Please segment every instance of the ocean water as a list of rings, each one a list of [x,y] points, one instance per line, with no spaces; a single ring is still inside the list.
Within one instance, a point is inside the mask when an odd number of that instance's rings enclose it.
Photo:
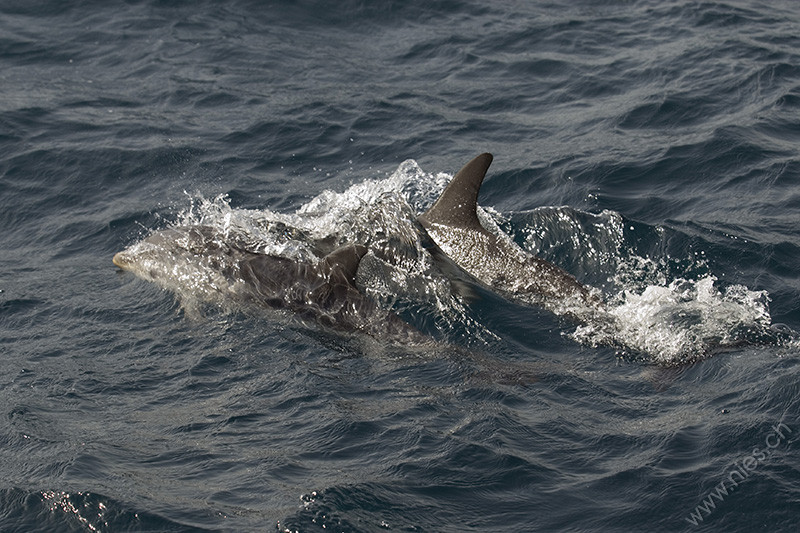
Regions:
[[[793,531],[800,508],[800,341],[800,150],[800,12],[794,2],[351,2],[39,2],[0,4],[0,532],[153,531]],[[359,291],[431,340],[414,346],[379,333],[343,332],[297,316],[242,303],[210,257],[183,249],[155,257],[156,284],[113,266],[111,256],[124,249],[139,250],[152,232],[190,225],[210,227],[220,243],[241,242],[256,251],[310,264],[341,243],[368,245],[356,279]],[[495,155],[479,198],[483,225],[593,286],[615,318],[613,325],[573,322],[542,307],[507,300],[454,269],[436,266],[415,217],[426,210],[462,164],[485,150]]]

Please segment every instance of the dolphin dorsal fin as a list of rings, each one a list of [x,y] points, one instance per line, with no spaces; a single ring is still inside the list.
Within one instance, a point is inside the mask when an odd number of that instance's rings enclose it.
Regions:
[[[332,273],[335,269],[342,273],[349,283],[355,284],[355,278],[361,258],[367,253],[368,249],[366,246],[353,244],[343,246],[335,250],[323,258],[321,261],[322,268],[327,272]]]
[[[428,211],[420,217],[421,222],[476,229],[482,229],[477,216],[477,198],[484,177],[493,159],[492,155],[488,153],[483,153],[470,161],[458,172],[444,190],[440,197]]]

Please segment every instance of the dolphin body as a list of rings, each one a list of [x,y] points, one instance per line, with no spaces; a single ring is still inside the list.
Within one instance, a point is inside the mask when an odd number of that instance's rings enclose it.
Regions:
[[[334,330],[363,332],[371,336],[406,344],[424,344],[431,340],[391,311],[384,310],[357,289],[355,279],[359,263],[368,250],[362,245],[344,245],[315,262],[299,262],[283,257],[249,251],[233,239],[208,226],[190,226],[157,231],[144,240],[113,256],[114,264],[144,279],[172,289],[179,284],[175,279],[197,277],[205,292],[210,292],[207,287],[261,307],[287,310],[303,318],[312,320]],[[201,264],[206,268],[191,269]]]
[[[540,305],[557,314],[570,316],[584,322],[597,311],[600,301],[593,293],[564,270],[542,259],[529,254],[517,245],[507,236],[490,232],[480,222],[477,212],[477,200],[481,184],[493,159],[491,154],[483,153],[470,161],[457,173],[431,208],[417,219],[438,247],[458,266],[480,282],[510,300],[528,304]]]

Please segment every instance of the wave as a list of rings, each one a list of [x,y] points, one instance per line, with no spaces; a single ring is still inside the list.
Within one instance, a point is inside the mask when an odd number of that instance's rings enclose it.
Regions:
[[[176,521],[154,513],[132,509],[122,502],[100,494],[82,491],[46,490],[26,490],[19,488],[0,489],[0,500],[2,512],[0,516],[0,529],[7,531],[159,531],[185,532],[216,531],[216,527],[207,528],[190,525],[191,519]]]

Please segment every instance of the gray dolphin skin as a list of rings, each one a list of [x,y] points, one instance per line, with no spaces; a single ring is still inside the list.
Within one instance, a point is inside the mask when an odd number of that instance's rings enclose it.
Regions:
[[[190,270],[188,276],[182,275],[180,265],[206,265],[202,275],[198,275],[206,284],[218,289],[222,287],[226,294],[262,307],[287,310],[305,319],[310,319],[331,329],[343,331],[359,331],[374,337],[407,344],[423,344],[431,340],[392,312],[383,309],[359,291],[354,280],[361,259],[368,251],[364,245],[347,245],[337,249],[316,262],[295,261],[284,257],[252,252],[241,248],[234,239],[224,238],[213,228],[205,226],[192,226],[155,232],[143,241],[115,255],[112,261],[121,269],[130,271],[144,279],[157,282],[168,288],[174,287],[176,278],[189,277],[200,270]]]
[[[558,314],[569,315],[577,318],[598,306],[600,301],[571,275],[555,265],[527,253],[507,236],[490,232],[480,222],[477,212],[477,200],[481,185],[494,156],[488,153],[483,153],[470,161],[457,173],[431,208],[417,219],[438,247],[457,265],[479,281],[510,300],[542,306]]]

